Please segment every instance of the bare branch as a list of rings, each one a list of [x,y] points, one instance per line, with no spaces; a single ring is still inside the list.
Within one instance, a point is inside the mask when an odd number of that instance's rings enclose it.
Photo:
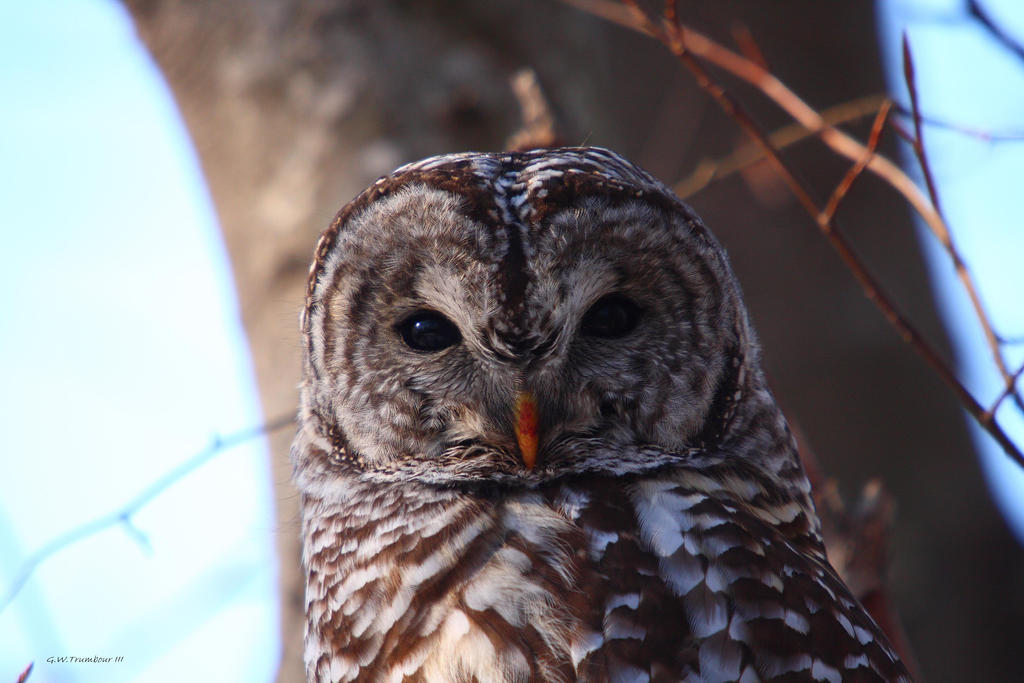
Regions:
[[[23,562],[0,603],[0,613],[11,603],[37,567],[50,557],[67,547],[112,526],[124,525],[135,540],[148,548],[148,539],[132,524],[131,517],[173,484],[194,471],[220,453],[241,444],[286,427],[294,422],[294,417],[290,415],[279,417],[262,425],[240,431],[224,437],[216,436],[208,447],[177,466],[153,482],[124,505],[114,511],[78,525],[55,538],[32,554]]]
[[[1012,388],[1011,376],[997,335],[991,323],[991,319],[982,302],[966,265],[954,243],[951,233],[948,229],[942,233],[936,235],[952,261],[956,274],[968,296],[982,329],[997,368],[1005,384]],[[904,73],[911,101],[912,119],[914,126],[913,149],[920,166],[927,190],[937,213],[942,217],[942,212],[937,190],[924,145],[922,122],[920,117],[913,61],[908,38],[904,32],[902,43]],[[1014,401],[1020,409],[1024,411],[1024,401],[1018,393],[1013,392]]]
[[[920,119],[925,125],[945,129],[987,142],[1024,142],[1024,131],[1016,131],[1010,130],[994,131],[968,126],[931,117],[919,112]],[[901,115],[909,117],[913,116],[912,109],[898,103],[895,108]]]
[[[743,145],[729,156],[717,160],[705,159],[699,162],[691,175],[677,182],[672,188],[680,197],[685,199],[698,193],[713,182],[724,179],[768,157],[763,149],[755,144]],[[822,112],[822,117],[830,125],[837,125],[854,121],[876,113],[888,98],[884,95],[871,95],[837,105]],[[817,132],[809,130],[799,123],[793,123],[773,131],[769,136],[769,140],[776,149],[781,150],[813,137],[817,137]]]
[[[977,0],[968,0],[967,5],[967,14],[975,19],[1001,44],[1019,58],[1024,60],[1024,46],[999,26],[981,5]]]
[[[762,149],[754,144],[745,144],[728,156],[717,159],[703,159],[698,162],[690,175],[676,182],[673,187],[674,192],[684,199],[691,197],[715,182],[722,180],[767,158]],[[824,109],[819,113],[828,126],[834,127],[855,121],[875,113],[888,96],[880,94],[866,96]],[[1024,142],[1024,133],[996,132],[972,128],[927,117],[921,115],[922,124],[943,128],[989,142]],[[776,149],[781,150],[818,135],[819,131],[809,129],[799,123],[791,123],[772,132],[768,138]],[[910,145],[914,145],[914,135],[890,116],[888,125]],[[912,117],[911,108],[893,103],[893,109],[902,115]],[[1000,336],[1000,344],[1012,343]]]
[[[758,64],[763,68],[768,70],[769,66],[766,58],[761,50],[748,26],[742,23],[734,25],[731,29],[731,33],[734,40],[744,56],[748,59]]]
[[[863,172],[875,154],[882,133],[892,107],[891,101],[886,100],[881,105],[873,123],[866,152],[862,159],[855,163],[836,187],[825,207],[822,218],[826,222],[832,222],[840,204],[856,180]]]
[[[993,419],[1001,404],[1004,400],[1012,394],[1016,396],[1016,385],[1019,379],[1024,373],[1024,364],[1011,375],[1007,378],[1005,386],[1000,394],[986,412],[985,418],[989,420]]]
[[[505,148],[513,151],[558,146],[561,142],[561,138],[557,131],[556,120],[549,103],[545,97],[536,74],[532,69],[522,69],[514,74],[509,82],[519,105],[523,122],[522,127],[507,140]]]
[[[678,22],[677,5],[677,0],[665,0],[664,16],[666,21],[673,24]]]
[[[865,149],[863,144],[842,131],[828,124],[817,111],[800,98],[775,76],[760,65],[739,55],[691,28],[680,25],[675,30],[680,37],[685,36],[685,51],[691,60],[694,56],[704,59],[753,85],[835,151],[855,162],[863,156]],[[912,179],[896,164],[882,155],[875,155],[867,168],[885,180],[912,205],[933,232],[938,235],[947,231],[944,222]],[[654,37],[669,47],[665,31],[640,9],[633,0],[623,0],[618,12],[613,10],[608,0],[562,0],[569,4],[590,11],[592,6],[598,15],[631,29]],[[699,84],[710,92],[709,88],[722,89],[720,85],[709,80],[705,73],[705,82]]]

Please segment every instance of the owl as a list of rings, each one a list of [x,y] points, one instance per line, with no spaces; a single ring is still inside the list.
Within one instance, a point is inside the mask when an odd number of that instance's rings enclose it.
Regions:
[[[413,682],[908,681],[910,675],[881,631],[827,561],[809,488],[788,425],[765,383],[755,336],[724,251],[690,208],[653,177],[608,149],[561,147],[520,153],[465,153],[428,158],[382,178],[342,209],[317,246],[301,320],[304,360],[299,429],[291,452],[300,495],[306,591],[305,663],[308,680]]]

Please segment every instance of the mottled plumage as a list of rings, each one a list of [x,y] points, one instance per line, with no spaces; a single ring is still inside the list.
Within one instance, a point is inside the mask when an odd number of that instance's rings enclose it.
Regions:
[[[741,294],[723,251],[693,212],[651,176],[606,149],[566,148],[515,154],[451,154],[408,165],[381,179],[343,209],[317,246],[302,323],[305,356],[300,427],[292,452],[302,503],[307,616],[306,675],[317,681],[899,681],[909,677],[886,638],[827,563],[810,494],[791,434],[765,383]]]

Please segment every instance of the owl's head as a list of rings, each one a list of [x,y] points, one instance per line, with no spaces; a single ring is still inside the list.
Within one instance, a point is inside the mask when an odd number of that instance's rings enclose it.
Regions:
[[[562,148],[521,153],[445,155],[408,165],[381,179],[342,210],[318,244],[302,320],[304,339],[303,425],[296,450],[296,470],[347,471],[447,485],[479,481],[532,484],[580,472],[632,473],[695,457],[709,457],[736,433],[740,402],[766,394],[739,289],[723,251],[693,212],[657,180],[612,152],[597,148]],[[775,415],[752,414],[741,420],[776,420]]]

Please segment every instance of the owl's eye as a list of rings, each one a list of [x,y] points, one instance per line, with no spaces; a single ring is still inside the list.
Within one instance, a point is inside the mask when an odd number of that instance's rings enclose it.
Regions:
[[[439,351],[461,342],[461,335],[455,324],[436,311],[421,310],[412,314],[399,323],[397,329],[403,340],[410,348],[421,351]]]
[[[610,339],[619,338],[625,336],[635,328],[640,319],[641,311],[635,302],[620,294],[610,294],[600,299],[587,311],[582,320],[580,330],[582,334],[594,337]]]

